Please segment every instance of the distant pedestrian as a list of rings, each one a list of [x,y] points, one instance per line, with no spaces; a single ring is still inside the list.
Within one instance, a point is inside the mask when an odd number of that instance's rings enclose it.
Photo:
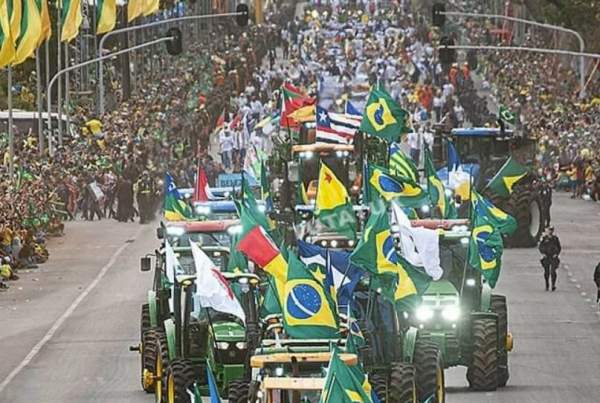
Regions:
[[[556,271],[560,262],[559,256],[561,252],[561,245],[559,239],[554,233],[554,227],[548,227],[539,245],[539,250],[543,256],[541,260],[541,263],[544,269],[544,275],[546,291],[549,291],[549,280],[551,280],[552,291],[556,291],[556,285],[557,275]]]
[[[600,303],[600,263],[598,263],[595,269],[594,274],[594,281],[597,287],[597,298],[596,302],[597,304]]]

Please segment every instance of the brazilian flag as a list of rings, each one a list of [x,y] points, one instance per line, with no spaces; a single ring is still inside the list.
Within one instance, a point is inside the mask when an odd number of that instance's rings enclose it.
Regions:
[[[473,228],[470,238],[468,254],[469,264],[480,271],[491,287],[494,288],[497,282],[500,272],[503,249],[503,240],[500,231],[484,217],[476,212],[473,221]]]
[[[425,174],[427,182],[427,187],[431,204],[436,207],[441,215],[441,218],[448,219],[456,218],[457,215],[454,203],[451,196],[447,195],[443,184],[440,180],[437,175],[429,149],[426,146],[424,156]]]
[[[407,121],[409,116],[408,112],[401,108],[399,104],[384,90],[380,88],[373,88],[370,93],[363,115],[361,124],[359,130],[365,133],[383,138],[389,141],[395,141],[403,134],[408,132]]]
[[[249,215],[260,225],[266,230],[269,231],[272,229],[269,220],[263,211],[260,210],[258,204],[254,195],[245,177],[242,175],[241,194],[241,202],[237,202],[236,204],[240,218],[242,215],[242,211],[244,211]]]
[[[261,198],[265,203],[267,211],[271,211],[273,207],[273,203],[271,195],[266,166],[264,161],[261,161],[260,170],[260,178],[261,194]]]
[[[324,388],[319,403],[354,403],[358,402],[365,403],[369,403],[373,402],[368,392],[364,388],[361,380],[357,379],[354,371],[347,365],[343,362],[338,353],[337,348],[333,348],[331,357],[327,371],[327,375]],[[362,370],[358,369],[363,375]]]
[[[472,203],[473,219],[479,216],[487,222],[489,223],[503,235],[510,235],[516,230],[517,226],[516,220],[511,216],[500,209],[494,206],[491,202],[484,198],[476,192],[472,190]]]
[[[509,110],[506,106],[502,105],[501,105],[499,109],[499,119],[509,124],[514,125],[516,124],[516,120],[517,120],[516,114]]]
[[[165,185],[164,208],[164,216],[167,221],[183,221],[193,218],[193,212],[191,208],[181,197],[179,193],[172,177],[169,173],[165,173]]]
[[[514,186],[529,173],[528,169],[522,165],[511,156],[490,181],[486,187],[490,189],[499,196],[507,198],[512,194]]]
[[[321,162],[315,208],[315,214],[319,221],[332,230],[353,240],[356,238],[356,218],[350,198],[344,184],[338,179],[334,173],[325,163]]]
[[[375,190],[387,201],[396,200],[401,207],[406,207],[417,208],[427,204],[427,193],[422,189],[418,183],[407,177],[395,177],[391,175],[387,169],[373,164],[369,164],[368,169],[368,181],[370,188]]]
[[[389,172],[394,176],[406,177],[411,179],[416,182],[419,182],[419,176],[417,168],[413,160],[403,152],[399,144],[397,143],[391,143],[389,151]]]
[[[396,304],[397,309],[406,311],[417,305],[420,301],[422,295],[428,287],[431,279],[422,269],[412,265],[396,251],[394,240],[390,231],[390,224],[387,211],[383,208],[382,211],[372,213],[368,220],[363,234],[350,258],[352,263],[374,274],[371,278],[371,288],[381,289],[382,294]]]
[[[231,244],[230,253],[228,259],[227,272],[238,273],[244,273],[248,272],[248,265],[246,257],[239,251],[237,250],[237,246],[240,239],[240,234],[234,234],[231,240]]]

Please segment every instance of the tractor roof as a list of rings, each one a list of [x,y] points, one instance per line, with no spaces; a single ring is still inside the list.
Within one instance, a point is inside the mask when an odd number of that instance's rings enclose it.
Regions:
[[[195,221],[191,221],[187,222],[183,221],[177,222],[169,222],[164,225],[168,228],[176,227],[183,228],[186,233],[208,233],[223,232],[232,227],[240,224],[240,221],[236,219],[230,219],[226,220],[217,220]]]
[[[328,154],[333,153],[339,151],[343,152],[345,151],[349,152],[353,152],[354,148],[354,145],[340,144],[318,143],[309,144],[292,145],[292,153],[303,153],[310,152],[324,154]]]
[[[507,129],[504,130],[504,136],[502,136],[501,128],[477,127],[471,128],[458,128],[452,129],[451,134],[452,136],[461,137],[512,137],[514,131]]]

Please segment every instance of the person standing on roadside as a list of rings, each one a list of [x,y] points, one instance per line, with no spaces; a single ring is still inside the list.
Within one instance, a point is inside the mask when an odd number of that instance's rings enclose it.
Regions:
[[[549,291],[549,281],[551,279],[552,291],[556,291],[556,285],[557,275],[556,271],[560,262],[559,256],[561,252],[561,245],[559,239],[554,233],[554,227],[550,226],[547,229],[539,245],[539,250],[543,255],[541,262],[544,269],[544,275],[546,291]]]
[[[596,284],[597,290],[597,298],[596,302],[597,304],[600,303],[600,263],[598,263],[595,269],[594,274],[594,283]]]

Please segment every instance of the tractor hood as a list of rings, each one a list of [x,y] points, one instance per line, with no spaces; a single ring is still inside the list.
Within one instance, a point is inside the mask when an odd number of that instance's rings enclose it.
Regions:
[[[431,282],[429,286],[424,295],[424,297],[436,297],[440,298],[445,297],[459,297],[459,292],[450,281],[446,280],[435,281]]]
[[[215,340],[220,341],[228,342],[245,341],[245,331],[244,327],[240,324],[235,322],[227,322],[224,321],[220,322],[215,322],[211,325],[214,331]]]

